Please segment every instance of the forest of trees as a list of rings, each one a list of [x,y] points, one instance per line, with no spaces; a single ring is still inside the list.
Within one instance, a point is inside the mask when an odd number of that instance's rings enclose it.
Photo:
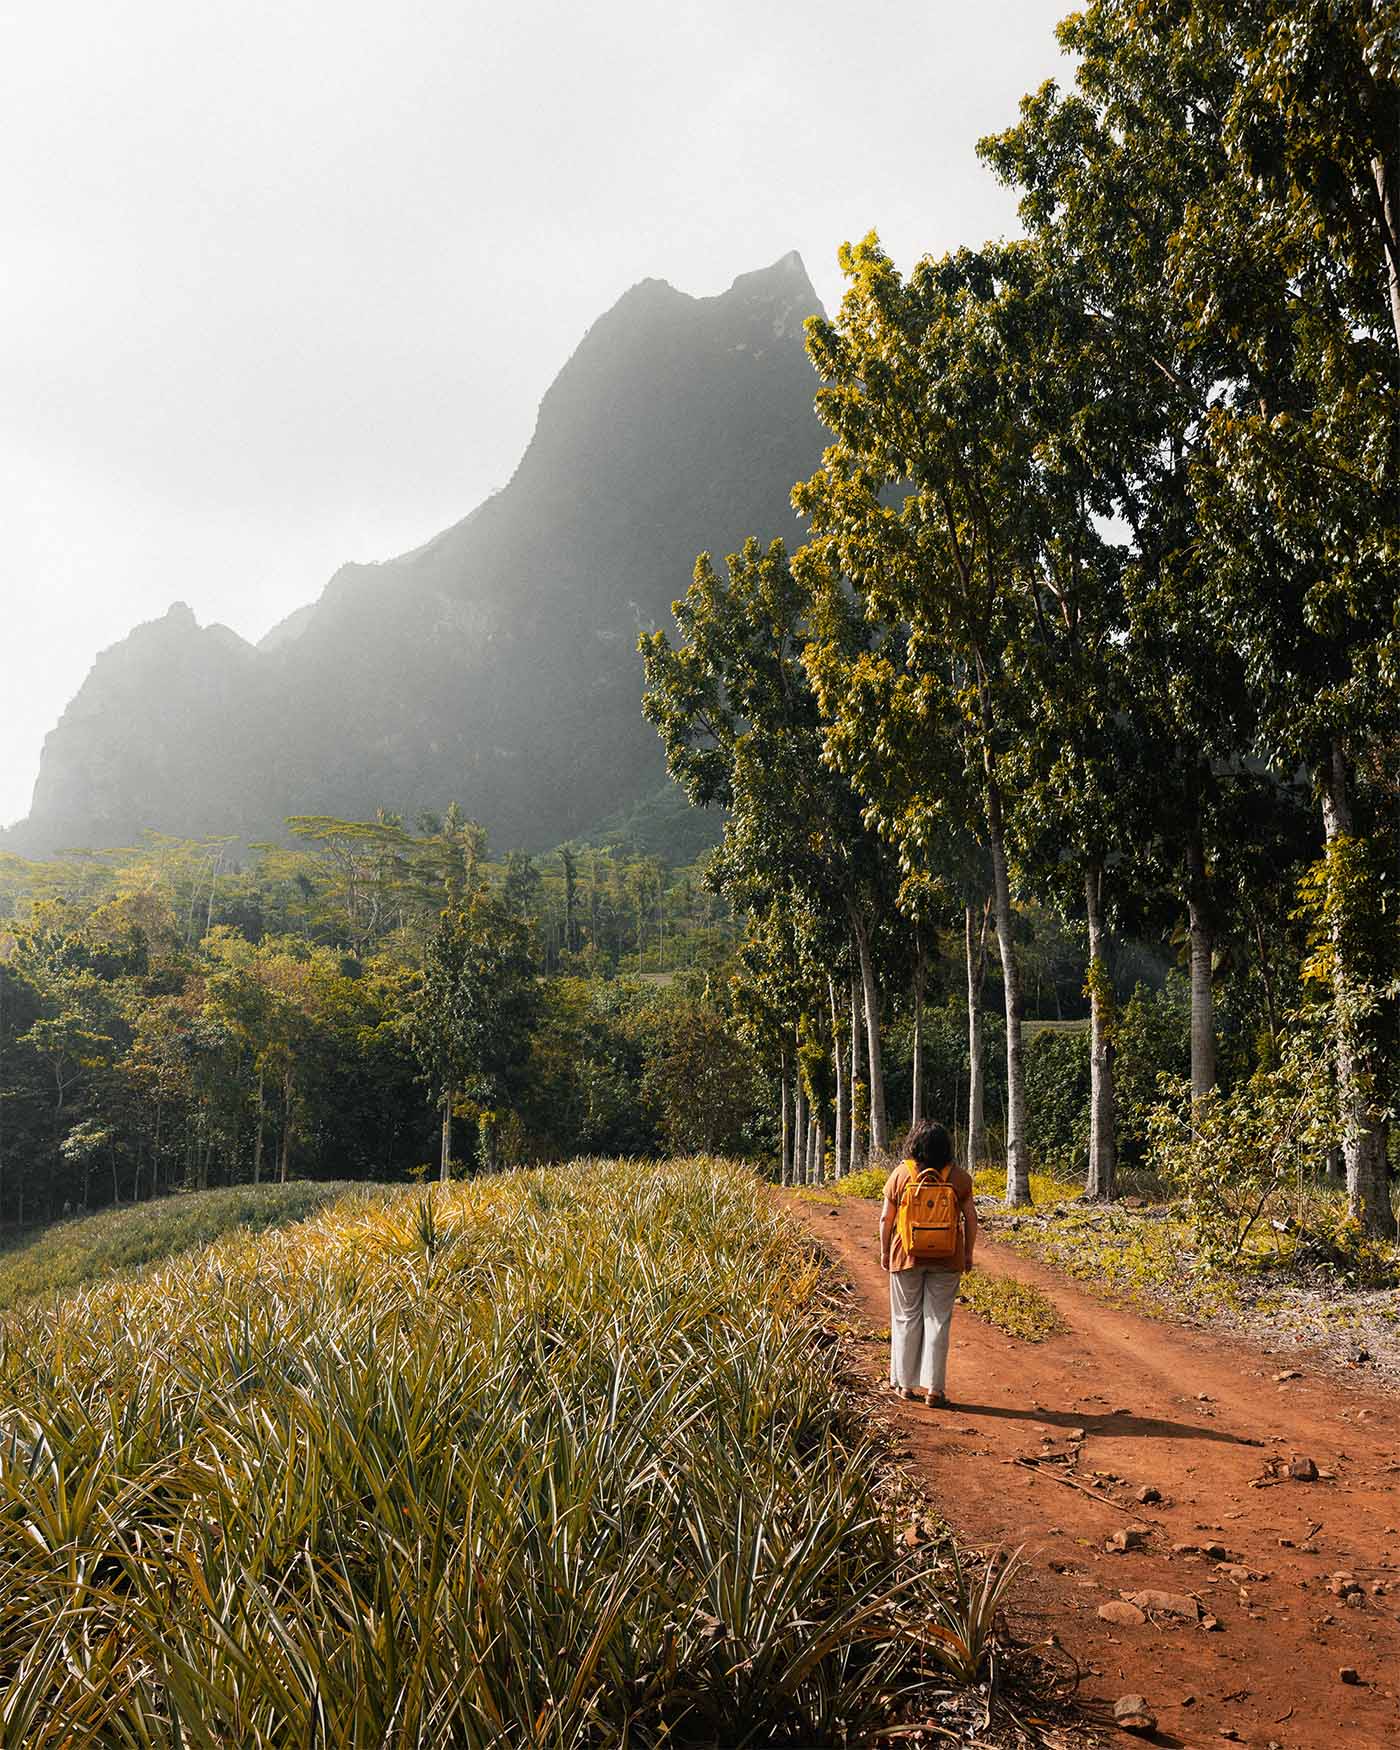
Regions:
[[[650,1153],[669,1146],[753,1147],[752,1059],[716,1022],[704,990],[735,937],[728,910],[692,868],[625,851],[567,846],[538,860],[519,852],[490,863],[484,833],[454,808],[441,820],[351,822],[305,816],[289,823],[294,842],[238,854],[232,843],[153,840],[138,848],[33,862],[0,858],[0,1220],[26,1221],[174,1189],[302,1176],[387,1178],[563,1152]],[[718,1104],[687,1099],[676,1085],[699,1042],[706,1046]]]
[[[967,1153],[981,1158],[987,1042],[978,996],[994,954],[1004,995],[1007,1202],[1026,1201],[1036,1114],[1027,1096],[1020,911],[1033,900],[1079,927],[1090,1012],[1087,1191],[1112,1196],[1118,1155],[1120,1029],[1108,944],[1113,931],[1180,941],[1189,987],[1189,1074],[1160,1089],[1153,1164],[1197,1187],[1233,1175],[1343,1163],[1352,1220],[1391,1234],[1388,1129],[1396,1079],[1400,791],[1395,772],[1400,606],[1400,45],[1393,7],[1101,1],[1060,28],[1076,69],[1072,90],[1049,84],[1023,101],[1018,124],[979,146],[985,162],[1019,194],[1024,238],[924,259],[904,277],[872,235],[840,252],[848,289],[837,317],[807,323],[829,448],[792,497],[810,532],[799,552],[753,539],[720,570],[702,555],[675,636],[645,637],[646,707],[691,800],[731,810],[712,878],[749,921],[743,949],[750,1020],[784,1081],[783,1175],[801,1177],[832,1135],[837,1171],[857,1162],[862,1114],[877,1152],[890,1138],[882,1070],[882,990],[910,990],[916,1019],[934,935],[962,926],[968,996]],[[1221,1002],[1234,1012],[1223,1052]]]

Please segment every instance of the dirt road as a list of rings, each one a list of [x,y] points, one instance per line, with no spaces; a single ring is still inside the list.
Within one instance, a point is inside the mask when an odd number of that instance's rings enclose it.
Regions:
[[[1108,1707],[1125,1692],[1145,1695],[1159,1720],[1158,1744],[1200,1746],[1234,1742],[1296,1750],[1392,1750],[1400,1735],[1400,1401],[1310,1370],[1305,1362],[1107,1307],[1046,1269],[983,1239],[978,1268],[1032,1282],[1055,1301],[1068,1330],[1038,1346],[1011,1339],[960,1308],[954,1323],[946,1411],[886,1399],[941,1512],[967,1545],[1026,1547],[1019,1627],[1028,1640],[1055,1636],[1087,1669],[1080,1697]],[[792,1203],[850,1279],[854,1321],[873,1383],[887,1377],[888,1283],[878,1264],[876,1204],[844,1198],[834,1204]],[[1169,1594],[1174,1603],[1148,1599],[1142,1617],[1121,1608],[1124,1593]],[[1290,1459],[1311,1460],[1321,1474],[1313,1481],[1286,1476]],[[1107,1549],[1118,1532],[1143,1534],[1141,1548]],[[1144,1487],[1162,1499],[1138,1503]]]

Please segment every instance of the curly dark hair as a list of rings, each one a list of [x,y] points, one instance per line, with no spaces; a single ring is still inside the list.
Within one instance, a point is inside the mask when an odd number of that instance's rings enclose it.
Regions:
[[[911,1128],[903,1144],[903,1157],[913,1159],[920,1167],[938,1169],[951,1164],[953,1160],[953,1144],[946,1126],[934,1122],[922,1121]]]

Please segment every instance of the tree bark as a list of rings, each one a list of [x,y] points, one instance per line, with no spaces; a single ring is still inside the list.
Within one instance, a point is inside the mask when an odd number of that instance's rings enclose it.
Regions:
[[[923,1115],[923,1036],[924,996],[927,972],[927,953],[921,938],[917,948],[913,985],[914,1007],[914,1023],[912,1056],[911,1127],[922,1123]]]
[[[1199,818],[1189,833],[1187,843],[1190,980],[1191,1085],[1193,1103],[1213,1092],[1217,1082],[1212,970],[1214,943],[1202,833]]]
[[[786,1187],[791,1183],[790,1147],[789,1086],[788,1057],[785,1051],[781,1057],[780,1084],[780,1184]]]
[[[969,905],[965,911],[965,932],[969,1042],[969,1072],[967,1142],[967,1171],[974,1175],[985,1153],[985,1051],[982,1006],[986,966],[986,941],[990,906],[984,906],[974,941],[975,908]]]
[[[1091,1063],[1090,1134],[1086,1197],[1109,1202],[1115,1194],[1116,1164],[1116,1108],[1114,1078],[1113,1000],[1108,978],[1103,917],[1103,866],[1094,864],[1086,873],[1085,886],[1089,949],[1088,983],[1091,1003]]]
[[[1359,995],[1357,972],[1351,963],[1344,916],[1345,906],[1334,905],[1332,935],[1335,1004],[1334,1043],[1338,1100],[1348,1197],[1349,1212],[1368,1232],[1392,1238],[1396,1230],[1390,1207],[1385,1121],[1372,1102],[1370,1085],[1373,1075],[1368,1059],[1365,1020],[1351,1012]],[[1345,754],[1336,742],[1319,772],[1324,829],[1329,852],[1353,831]]]
[[[797,1083],[795,1099],[794,1129],[795,1133],[793,1181],[796,1186],[806,1184],[805,1175],[807,1151],[808,1120],[807,1101],[799,1067],[797,1074]]]
[[[825,1136],[823,1122],[819,1118],[815,1124],[814,1141],[813,1184],[822,1185],[825,1181]]]
[[[848,1112],[849,1090],[845,1067],[840,1009],[834,979],[829,978],[828,982],[833,1038],[833,1058],[835,1078],[834,1149],[834,1175],[839,1180],[849,1170],[848,1151]]]
[[[1390,311],[1398,350],[1400,350],[1400,149],[1389,157],[1377,156],[1371,164],[1380,203],[1384,230],[1383,242]]]
[[[1003,977],[1005,1000],[1007,1081],[1006,1132],[1006,1205],[1017,1206],[1030,1204],[1022,1032],[1024,1001],[1021,971],[1015,948],[1000,789],[988,763],[987,779],[988,834],[993,866],[996,927]]]
[[[880,1005],[879,992],[870,948],[869,933],[865,922],[853,909],[852,914],[864,1001],[864,1014],[869,1070],[869,1123],[871,1152],[877,1156],[884,1156],[888,1149],[886,1106],[882,1060]]]
[[[253,1158],[253,1184],[258,1185],[261,1180],[261,1172],[264,1142],[264,1111],[265,1089],[264,1074],[260,1072],[257,1083],[257,1100]]]
[[[860,1068],[862,1051],[860,988],[857,977],[853,972],[850,983],[851,1009],[850,1091],[849,1109],[850,1133],[848,1156],[850,1171],[859,1171],[865,1164],[863,1141],[860,1130],[859,1091],[861,1084]]]
[[[441,1183],[448,1183],[450,1176],[452,1141],[452,1093],[449,1091],[444,1098],[440,1146],[440,1169],[439,1178]]]

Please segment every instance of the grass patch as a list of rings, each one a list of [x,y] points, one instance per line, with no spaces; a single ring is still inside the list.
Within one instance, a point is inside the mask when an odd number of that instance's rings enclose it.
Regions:
[[[797,1194],[810,1202],[825,1202],[834,1198],[846,1197],[880,1201],[888,1174],[887,1170],[879,1167],[868,1167],[821,1185],[798,1188]]]
[[[996,1241],[1041,1260],[1094,1291],[1133,1305],[1153,1317],[1168,1312],[1192,1318],[1207,1318],[1233,1302],[1233,1283],[1197,1266],[1189,1226],[1182,1216],[1166,1208],[1140,1211],[1082,1202],[1052,1211],[1009,1212],[990,1229]]]
[[[0,1333],[0,1693],[6,1741],[41,1750],[91,1743],[138,1746],[413,1745],[429,1750],[529,1745],[845,1743],[867,1735],[936,1668],[976,1674],[994,1612],[971,1613],[900,1540],[884,1506],[885,1460],[833,1376],[816,1287],[820,1263],[801,1227],[744,1168],[706,1160],[658,1165],[598,1162],[338,1202],[292,1230],[232,1233],[199,1254],[9,1312]]]
[[[1032,1203],[1037,1206],[1068,1203],[1083,1199],[1084,1192],[1083,1181],[1065,1179],[1049,1171],[1032,1169],[1029,1180]],[[974,1175],[974,1190],[977,1195],[1000,1201],[1004,1200],[1006,1188],[1006,1171],[1004,1165],[987,1163],[979,1167]]]
[[[1041,1342],[1066,1328],[1052,1301],[1038,1288],[1011,1278],[974,1269],[962,1275],[957,1298],[959,1302],[985,1321],[1009,1335],[1028,1342]]]
[[[56,1222],[19,1238],[0,1255],[0,1309],[8,1309],[28,1297],[80,1287],[118,1272],[166,1259],[209,1243],[236,1229],[255,1233],[302,1220],[339,1197],[364,1188],[358,1182],[305,1182],[222,1188],[187,1193]]]

